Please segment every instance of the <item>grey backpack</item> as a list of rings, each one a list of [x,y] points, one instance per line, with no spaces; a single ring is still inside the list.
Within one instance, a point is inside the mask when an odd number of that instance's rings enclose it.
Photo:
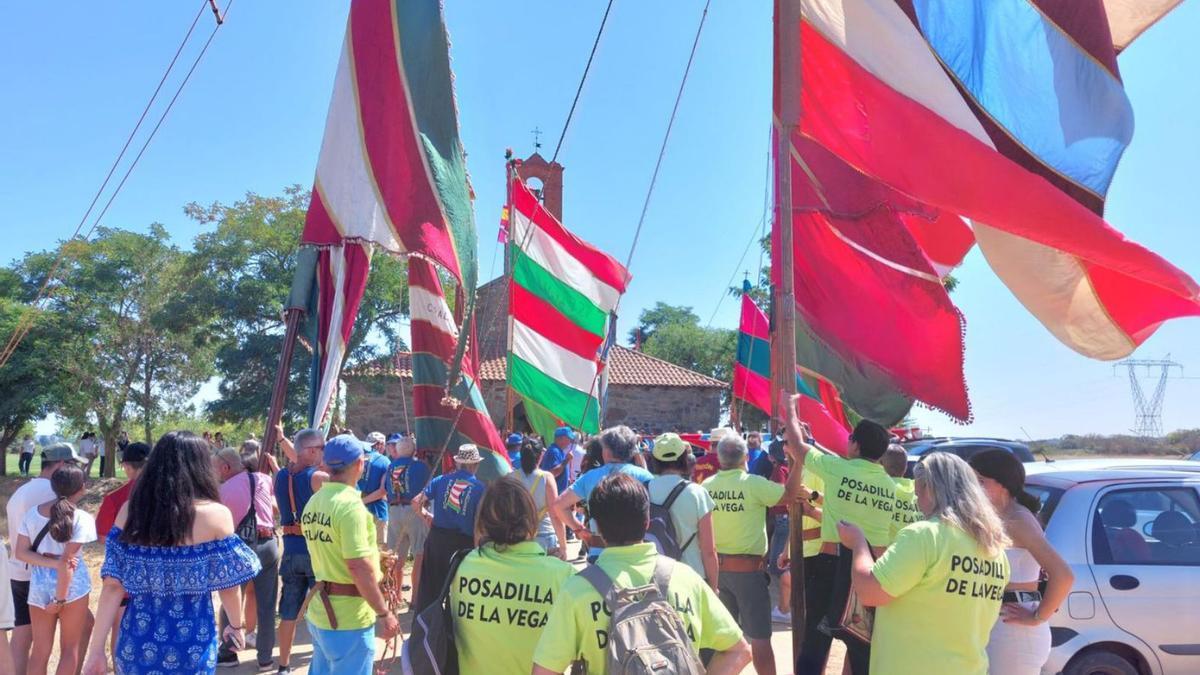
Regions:
[[[651,583],[645,586],[625,589],[615,587],[610,577],[597,565],[588,566],[581,574],[597,591],[611,610],[606,651],[606,672],[610,675],[702,675],[705,670],[694,650],[682,619],[669,602],[668,583],[676,561],[658,554]]]

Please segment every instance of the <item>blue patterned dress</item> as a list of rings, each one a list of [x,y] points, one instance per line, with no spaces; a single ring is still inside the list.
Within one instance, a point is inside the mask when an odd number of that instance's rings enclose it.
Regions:
[[[236,536],[200,544],[172,547],[152,547],[128,544],[120,541],[121,529],[114,526],[106,538],[106,554],[100,576],[120,580],[130,598],[122,620],[114,659],[119,675],[153,675],[215,673],[218,639],[212,596],[213,592],[240,585],[254,578],[261,568],[257,555]]]

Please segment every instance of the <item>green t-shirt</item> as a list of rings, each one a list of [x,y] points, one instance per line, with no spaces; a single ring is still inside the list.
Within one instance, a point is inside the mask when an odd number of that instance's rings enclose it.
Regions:
[[[892,519],[892,539],[894,540],[898,532],[909,524],[920,521],[924,518],[917,505],[913,478],[893,478],[895,485],[895,506]]]
[[[803,466],[823,479],[826,487],[821,532],[823,542],[840,542],[836,524],[842,520],[858,525],[864,532],[871,546],[886,546],[892,542],[891,524],[895,503],[895,482],[879,464],[861,458],[847,459],[817,451],[808,451]]]
[[[991,630],[997,618],[1010,570],[1004,552],[989,558],[965,531],[936,519],[914,523],[901,530],[895,542],[874,564],[872,572],[884,590],[896,599],[877,609],[872,639],[871,671],[898,675],[940,673],[959,675],[986,675],[988,668],[986,648]]]
[[[575,573],[573,566],[557,558],[548,556],[537,542],[529,540],[500,550],[489,544],[472,551],[462,562],[452,583],[450,595],[460,673],[529,673],[532,668],[532,655],[563,582]]]
[[[672,506],[670,512],[678,544],[682,547],[686,542],[687,546],[683,551],[681,561],[698,573],[701,577],[705,576],[698,533],[699,521],[714,509],[714,503],[708,492],[699,485],[690,483],[678,496]],[[652,503],[664,504],[671,492],[684,478],[675,474],[665,474],[656,477],[648,484],[647,488]]]
[[[825,500],[825,483],[817,474],[804,468],[802,478],[803,483],[809,490],[819,493]],[[803,541],[803,557],[811,557],[819,554],[822,542],[820,537]],[[804,514],[801,519],[803,531],[821,527],[821,522]]]
[[[350,584],[355,582],[345,562],[350,559],[368,558],[379,579],[379,552],[373,518],[361,501],[361,494],[355,487],[331,481],[325,483],[308,501],[301,516],[302,529],[306,540],[316,580]],[[338,630],[352,630],[372,627],[376,619],[375,613],[364,598],[352,596],[329,596],[338,622]],[[323,603],[318,599],[310,602],[306,617],[319,629],[332,629]]]
[[[721,554],[765,555],[768,549],[767,544],[765,509],[777,505],[785,493],[785,486],[739,468],[720,471],[702,484],[712,498],[714,505],[712,518],[716,551]]]
[[[564,672],[573,660],[586,660],[589,675],[603,675],[605,671],[608,625],[612,614],[590,582],[578,575],[564,581],[533,655],[534,663],[555,672]],[[714,591],[688,565],[676,564],[670,578],[668,589],[670,602],[679,614],[695,649],[729,650],[742,638],[742,631]],[[643,586],[651,582],[657,553],[653,543],[640,543],[630,546],[608,547],[599,556],[597,563],[613,580],[615,586],[625,588]]]

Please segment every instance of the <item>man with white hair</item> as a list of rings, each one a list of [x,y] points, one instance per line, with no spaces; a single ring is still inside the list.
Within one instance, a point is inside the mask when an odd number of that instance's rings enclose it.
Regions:
[[[746,441],[736,432],[725,431],[715,449],[722,470],[702,483],[714,501],[712,520],[719,565],[718,589],[721,600],[737,620],[750,644],[756,672],[760,675],[774,675],[776,671],[774,655],[770,640],[772,631],[771,604],[765,558],[768,551],[766,528],[766,509],[781,504],[790,504],[802,493],[801,472],[793,471],[784,485],[747,472],[748,449]],[[785,451],[792,457],[795,450],[785,444]]]
[[[357,487],[362,495],[362,500],[367,509],[372,515],[375,524],[378,544],[382,546],[386,543],[389,501],[392,496],[392,487],[390,477],[391,460],[384,454],[386,438],[381,432],[376,431],[367,434],[367,443],[370,447],[366,454],[364,470]]]
[[[628,426],[620,425],[602,430],[599,437],[605,464],[581,474],[555,501],[551,510],[555,518],[561,521],[588,545],[588,561],[593,564],[604,548],[604,542],[597,529],[587,529],[570,514],[575,504],[582,503],[586,505],[593,489],[608,475],[618,472],[630,475],[644,485],[648,485],[654,477],[649,471],[632,463],[638,444],[638,437]]]
[[[451,559],[459,551],[474,548],[474,530],[478,506],[486,487],[475,475],[482,458],[477,445],[468,443],[460,446],[454,457],[456,470],[432,480],[413,500],[412,505],[419,513],[429,504],[432,523],[430,531],[426,539],[414,612],[418,614],[435,601],[445,581]]]

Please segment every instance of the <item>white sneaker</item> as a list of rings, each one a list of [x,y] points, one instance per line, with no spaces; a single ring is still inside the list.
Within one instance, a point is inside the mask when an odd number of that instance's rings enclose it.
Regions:
[[[245,644],[247,648],[256,648],[256,632],[248,632],[245,636]]]
[[[781,612],[777,606],[772,609],[772,621],[775,623],[786,624],[790,625],[792,620],[791,612],[787,613]]]

